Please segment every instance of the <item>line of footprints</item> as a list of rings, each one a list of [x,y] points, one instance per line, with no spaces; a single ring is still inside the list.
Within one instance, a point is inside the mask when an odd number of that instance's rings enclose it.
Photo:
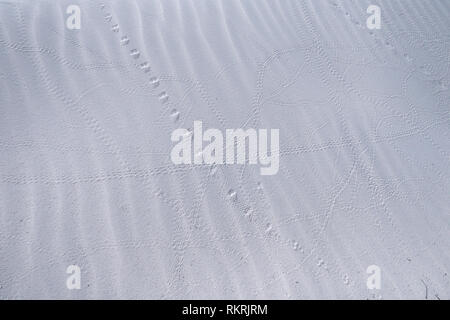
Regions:
[[[111,14],[106,12],[105,12],[104,17],[107,22],[111,24],[111,28],[112,32],[116,33],[120,33],[120,28],[119,24],[115,23]],[[138,67],[145,73],[150,73],[151,68],[150,64],[146,61],[141,62]],[[161,91],[158,95],[159,100],[164,104],[168,102],[169,98],[168,94],[164,91]],[[134,48],[129,51],[130,56],[136,60],[141,57],[140,50]],[[296,240],[287,241],[291,244],[290,245],[295,251],[300,250],[303,254],[303,249]],[[150,82],[152,87],[156,89],[160,84],[160,80],[155,76],[150,76]],[[120,45],[125,47],[130,44],[130,40],[127,35],[122,35],[120,39]],[[234,202],[237,202],[237,193],[231,188],[228,193],[229,199]],[[179,119],[179,112],[174,109],[171,112],[170,116],[176,121]],[[245,217],[251,217],[251,207],[244,207]],[[265,233],[273,233],[272,226],[269,222],[265,228]],[[345,284],[348,285],[349,283],[348,275],[345,275],[343,279]],[[100,7],[102,11],[105,11],[105,4],[101,4]],[[318,265],[319,266],[323,265],[323,261],[324,260],[320,259]],[[262,183],[258,183],[258,190],[262,190],[261,184]],[[216,170],[214,166],[211,173],[213,176]]]
[[[115,23],[111,14],[106,12],[104,15],[105,20],[111,24],[111,30],[116,33],[119,33],[120,29],[119,24]],[[152,70],[148,62],[145,61],[138,65],[144,73],[148,73]],[[164,90],[158,94],[159,100],[163,103],[167,102],[169,98],[168,94]],[[233,202],[238,202],[237,197],[237,193],[231,188],[228,193],[228,198]],[[139,50],[135,48],[132,48],[129,53],[132,58],[137,59],[141,56]],[[130,40],[127,35],[123,35],[120,39],[120,44],[123,46],[129,46]],[[160,83],[158,78],[153,75],[150,79],[153,88],[157,88]],[[176,121],[179,119],[179,112],[174,109],[171,112],[170,116]],[[252,211],[250,207],[245,207],[243,211],[245,212],[245,216],[250,218]],[[293,240],[291,242],[294,250],[298,250],[301,249],[297,241]],[[268,223],[265,228],[265,232],[268,233],[273,232],[272,227],[270,223]],[[210,173],[210,174],[214,175],[217,169],[214,165]],[[101,10],[105,11],[105,3],[100,5]],[[258,191],[262,189],[261,183],[258,183]],[[192,135],[192,129],[189,129],[189,135]]]
[[[119,24],[115,23],[111,14],[106,12],[104,15],[105,21],[112,24],[111,29],[113,33],[119,33],[120,29]],[[145,73],[150,73],[151,69],[150,64],[146,61],[139,64],[140,69]],[[164,104],[169,100],[169,96],[165,91],[161,91],[158,95],[160,102]],[[136,60],[141,57],[140,51],[138,49],[134,48],[129,51],[130,56]],[[125,47],[130,44],[130,40],[127,35],[122,35],[120,39],[120,45]],[[153,76],[149,79],[153,88],[157,88],[160,84],[159,77]],[[178,119],[179,114],[176,110],[172,111],[172,116],[174,113]],[[104,11],[106,7],[105,4],[101,4],[100,9]]]

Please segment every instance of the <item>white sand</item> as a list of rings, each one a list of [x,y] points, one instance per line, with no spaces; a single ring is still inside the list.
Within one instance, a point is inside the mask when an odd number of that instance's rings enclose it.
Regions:
[[[450,122],[450,1],[376,1],[382,11],[382,29],[370,31],[366,26],[368,1],[255,1],[216,0],[106,1],[103,11],[96,1],[0,1],[0,299],[36,298],[251,298],[450,299]],[[258,166],[174,166],[170,160],[170,132],[179,127],[189,128],[196,119],[208,126],[221,129],[244,127],[280,129],[281,158],[278,175],[261,177]],[[81,7],[81,30],[67,30],[65,9],[71,3]],[[66,267],[73,264],[81,267],[81,290],[66,289]],[[381,289],[366,288],[366,268],[371,264],[381,267]],[[154,86],[152,78],[159,78],[159,87]],[[111,13],[111,22],[103,17]]]

